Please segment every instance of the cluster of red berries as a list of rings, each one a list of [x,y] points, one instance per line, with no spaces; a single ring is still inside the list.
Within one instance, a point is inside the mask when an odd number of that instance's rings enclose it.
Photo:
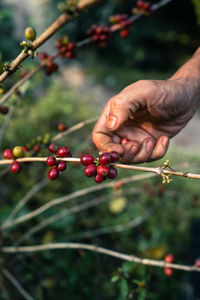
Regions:
[[[45,52],[40,53],[40,57],[39,55],[41,61],[46,61],[44,68],[45,68],[45,73],[48,77],[49,76],[53,73],[57,71],[59,67],[57,63],[54,62],[55,57],[54,56],[50,56]]]
[[[94,25],[87,31],[87,35],[91,38],[94,43],[103,48],[107,46],[108,41],[110,37],[110,27],[103,25],[98,25],[100,26]]]
[[[62,37],[59,37],[56,42],[56,46],[59,52],[59,56],[62,58],[64,58],[65,57],[69,59],[76,58],[77,54],[76,53],[76,43],[74,42],[70,42],[68,37],[66,36]]]
[[[152,15],[154,13],[154,9],[153,11],[151,4],[149,2],[141,0],[138,0],[137,3],[137,7],[133,9],[133,13],[136,14],[142,14],[146,16]]]
[[[0,113],[4,115],[5,115],[9,112],[9,108],[6,106],[0,106]]]
[[[134,22],[130,19],[129,18],[127,14],[118,14],[114,16],[110,16],[109,21],[111,22],[109,23],[115,24],[119,24],[121,29],[120,34],[121,38],[126,38],[130,33],[130,27],[133,23]]]
[[[174,261],[174,255],[172,254],[167,254],[164,259],[165,262],[169,263],[173,263]],[[170,276],[168,277],[172,276],[173,272],[173,269],[169,267],[165,267],[164,269],[164,273],[168,276]]]
[[[23,157],[28,150],[26,146],[16,146],[12,149],[5,149],[3,153],[3,157],[6,159],[13,159]],[[15,174],[19,174],[22,168],[22,166],[20,162],[16,161],[13,161],[10,167],[11,172]]]
[[[59,176],[59,172],[66,170],[67,166],[66,162],[65,162],[61,160],[58,161],[56,158],[57,157],[61,158],[72,157],[72,155],[68,147],[64,147],[58,148],[57,144],[51,143],[48,148],[48,149],[50,153],[55,154],[48,157],[46,162],[47,164],[50,168],[48,172],[48,178],[51,180],[55,180]]]
[[[84,172],[87,177],[93,177],[96,182],[96,183],[100,183],[108,178],[110,179],[114,179],[117,175],[117,171],[114,167],[109,165],[111,163],[117,162],[120,158],[120,157],[119,153],[113,151],[109,153],[106,152],[101,154],[99,158],[95,161],[94,157],[93,156],[89,154],[85,154],[81,156],[81,163],[85,166]]]

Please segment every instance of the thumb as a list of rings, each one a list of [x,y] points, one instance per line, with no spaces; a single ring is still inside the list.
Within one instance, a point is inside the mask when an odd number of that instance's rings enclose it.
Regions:
[[[128,120],[130,116],[132,111],[130,108],[130,103],[128,102],[128,98],[126,94],[127,93],[121,93],[115,96],[116,97],[111,98],[110,103],[110,110],[108,116],[107,115],[106,125],[109,130],[114,131],[118,130],[123,124],[124,122]]]

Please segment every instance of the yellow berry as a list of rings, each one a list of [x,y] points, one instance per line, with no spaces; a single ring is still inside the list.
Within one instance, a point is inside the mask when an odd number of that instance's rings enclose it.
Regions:
[[[25,36],[28,40],[33,41],[35,40],[36,36],[36,32],[34,28],[30,27],[28,27],[27,29],[26,27],[24,34],[25,32]]]
[[[22,157],[24,154],[23,148],[20,146],[15,146],[13,149],[13,154],[14,156],[20,158],[18,157]]]

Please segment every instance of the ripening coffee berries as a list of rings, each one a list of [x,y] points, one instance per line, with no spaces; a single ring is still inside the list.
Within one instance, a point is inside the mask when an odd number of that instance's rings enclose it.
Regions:
[[[105,152],[106,153],[102,153],[99,158],[99,162],[101,165],[105,165],[111,162],[111,155],[110,154]]]
[[[50,168],[48,172],[48,177],[50,180],[54,180],[59,176],[59,172],[57,168],[58,167],[52,167],[54,168]]]
[[[89,164],[91,165],[87,165],[84,171],[85,175],[88,177],[92,177],[96,175],[97,171],[97,169],[95,165],[93,164]]]
[[[169,277],[173,275],[173,269],[169,268],[170,267],[165,267],[164,270],[164,274],[165,272],[166,276],[170,276]]]
[[[8,113],[9,109],[7,106],[0,106],[0,113],[6,115]]]
[[[56,158],[54,156],[50,156],[48,157],[46,162],[48,166],[52,166],[56,165]]]
[[[88,154],[83,154],[85,155],[82,155],[80,159],[81,159],[81,163],[86,166],[87,165],[93,164],[94,162],[94,157],[92,155]]]
[[[26,38],[31,41],[34,41],[36,37],[36,32],[34,28],[30,27],[26,28],[24,33]]]
[[[112,179],[113,179],[117,176],[118,172],[117,171],[114,167],[110,166],[109,169],[109,175],[108,173],[107,178]]]
[[[20,173],[22,168],[21,164],[17,161],[16,161],[12,163],[10,168],[11,172],[15,174],[19,174]]]
[[[70,152],[68,147],[62,147],[57,150],[57,155],[60,157],[68,157],[68,156]]]
[[[172,254],[167,254],[164,259],[165,261],[165,262],[169,263],[173,263],[174,261],[174,255]]]
[[[20,158],[18,157],[22,157],[24,154],[23,148],[20,146],[15,146],[13,149],[13,154],[14,156]]]
[[[56,153],[58,149],[58,147],[55,143],[51,143],[48,148],[49,152],[54,153]]]
[[[67,164],[63,161],[59,161],[59,162],[57,166],[58,170],[62,172],[63,171],[67,168]]]
[[[104,179],[105,181],[105,177],[101,175],[97,174],[94,178],[94,179],[96,183],[101,183]]]
[[[109,167],[108,167],[104,165],[99,165],[97,168],[97,172],[99,175],[106,176],[109,174]]]
[[[111,162],[113,163],[119,161],[120,157],[120,154],[118,152],[114,151],[113,151],[109,153],[111,157]]]
[[[6,159],[13,159],[13,151],[10,149],[5,149],[3,153],[3,157]]]
[[[195,261],[195,266],[198,268],[200,268],[200,258],[197,258]]]

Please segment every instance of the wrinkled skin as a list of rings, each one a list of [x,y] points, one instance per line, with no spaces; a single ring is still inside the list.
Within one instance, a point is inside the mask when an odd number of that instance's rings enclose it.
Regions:
[[[121,155],[121,161],[127,163],[138,163],[156,160],[164,156],[169,146],[169,139],[177,134],[188,122],[192,117],[198,106],[196,99],[199,91],[196,87],[194,81],[189,79],[171,78],[173,79],[160,81],[154,80],[142,80],[128,86],[117,95],[110,99],[106,105],[97,123],[94,128],[92,136],[94,144],[102,151],[118,151]],[[124,145],[120,144],[123,138],[128,138],[128,143]]]

